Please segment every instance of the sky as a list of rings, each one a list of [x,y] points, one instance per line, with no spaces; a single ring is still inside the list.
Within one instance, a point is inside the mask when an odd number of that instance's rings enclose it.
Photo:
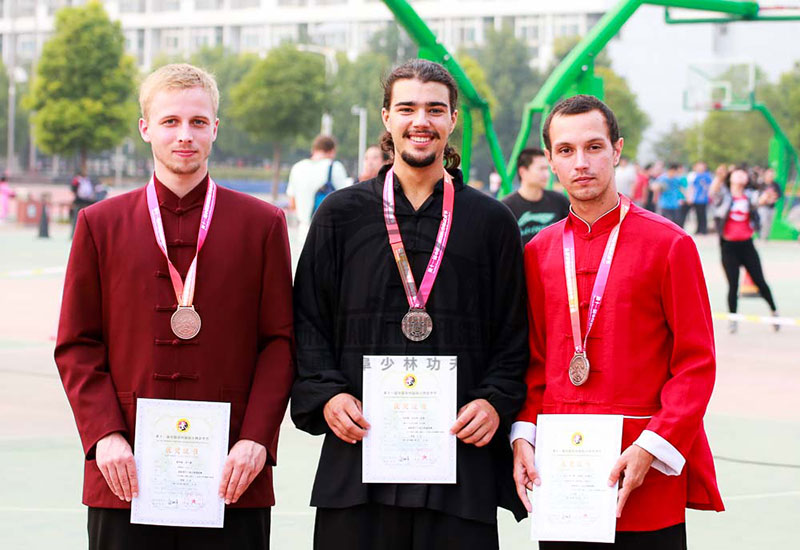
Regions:
[[[770,81],[775,82],[782,73],[791,69],[795,62],[800,62],[800,22],[744,22],[725,25],[726,31],[722,34],[718,25],[702,24],[670,25],[664,22],[664,9],[653,6],[644,6],[637,11],[622,29],[619,37],[612,40],[608,46],[613,69],[624,77],[637,97],[640,107],[650,115],[651,125],[645,132],[643,144],[640,148],[640,160],[645,161],[658,157],[652,149],[652,143],[671,128],[673,122],[682,127],[703,119],[704,114],[683,110],[683,92],[687,83],[688,65],[693,62],[732,59],[751,59],[767,74]]]

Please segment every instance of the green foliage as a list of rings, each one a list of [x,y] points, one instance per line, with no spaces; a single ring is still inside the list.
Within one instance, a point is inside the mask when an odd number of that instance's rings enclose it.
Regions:
[[[620,129],[620,133],[624,140],[623,154],[633,159],[637,159],[638,148],[641,141],[643,132],[649,124],[649,117],[638,106],[636,96],[630,89],[625,79],[617,74],[609,67],[596,67],[595,71],[596,75],[602,77],[604,82],[605,98],[606,103],[616,115]]]
[[[476,59],[464,52],[460,52],[458,56],[459,63],[480,96],[487,101],[492,113],[496,112],[498,102],[490,85],[485,71]],[[472,145],[474,149],[486,132],[481,110],[473,110]],[[464,104],[457,106],[460,110],[458,123],[449,141],[460,153],[463,139]]]
[[[285,45],[270,51],[266,57],[254,64],[241,81],[231,89],[229,115],[256,140],[282,145],[291,144],[299,137],[312,137],[318,133],[320,120],[327,96],[327,90],[324,61],[321,56],[298,51],[293,45]]]
[[[768,87],[763,92],[759,91],[758,96],[770,110],[795,148],[800,151],[800,61],[796,61],[792,69],[782,74],[776,84]]]
[[[551,67],[550,72],[554,69],[581,40],[583,36],[577,35],[555,37],[553,46],[554,56],[554,61]],[[594,62],[595,68],[602,67],[611,68],[611,59],[607,51],[604,48],[596,57]]]
[[[44,152],[58,154],[80,153],[83,161],[88,152],[107,150],[115,146],[128,135],[130,125],[135,118],[136,108],[133,98],[136,71],[133,58],[124,55],[124,39],[119,22],[111,22],[101,4],[93,1],[82,7],[61,9],[56,16],[55,33],[44,46],[30,94],[25,98],[24,106],[34,112],[33,119],[37,144]]]
[[[714,111],[709,113],[703,122],[689,129],[687,137],[690,163],[701,159],[713,167],[722,163],[743,163],[763,165],[767,163],[769,143],[772,131],[760,112],[736,112]]]
[[[330,97],[330,112],[333,117],[333,132],[338,144],[337,155],[351,166],[355,165],[353,161],[358,158],[358,117],[351,112],[352,106],[359,106],[367,109],[367,145],[378,144],[384,128],[381,118],[381,111],[383,96],[382,78],[388,74],[391,68],[390,60],[384,54],[364,53],[351,62],[344,54],[339,54],[337,61],[339,70],[333,79]],[[305,146],[306,151],[310,148]]]
[[[27,82],[18,82],[16,86],[15,134],[14,138],[15,144],[15,148],[18,158],[23,159],[27,153],[29,148],[29,138],[30,134],[29,125],[29,113],[22,105],[22,99],[27,92]],[[6,156],[8,137],[8,110],[9,80],[6,67],[0,61],[0,156]]]
[[[396,66],[407,60],[414,58],[418,56],[418,48],[408,35],[404,29],[403,29],[393,21],[388,23],[385,29],[377,32],[371,36],[368,42],[368,51],[375,54],[382,55],[389,61],[390,66]]]
[[[486,82],[492,91],[496,102],[496,108],[492,109],[492,119],[501,149],[506,156],[510,154],[520,128],[520,123],[525,104],[533,98],[543,80],[539,73],[531,68],[531,56],[527,43],[515,37],[511,28],[506,27],[500,30],[487,29],[485,44],[479,49],[468,52],[476,59],[485,74]],[[487,175],[493,167],[485,137],[481,137],[473,152],[472,161],[476,174]],[[538,146],[538,137],[534,135],[530,139]]]
[[[254,54],[237,54],[222,47],[201,49],[189,59],[189,63],[205,69],[215,76],[220,94],[220,103],[218,117],[220,121],[217,139],[214,146],[214,159],[228,159],[246,157],[256,158],[264,156],[263,148],[242,126],[236,118],[231,115],[233,103],[232,94],[233,89],[253,67],[258,61],[258,57]]]
[[[689,163],[690,155],[689,150],[694,148],[690,130],[681,128],[673,123],[670,130],[662,134],[652,147],[657,158],[667,164],[671,164],[675,163],[685,165]]]
[[[486,78],[492,89],[497,102],[497,107],[493,112],[493,122],[502,150],[507,154],[511,151],[520,127],[520,120],[525,104],[533,98],[543,80],[540,74],[532,69],[530,65],[531,59],[529,49],[525,42],[515,37],[512,30],[507,27],[501,30],[487,29],[485,45],[479,50],[472,53],[485,72]]]

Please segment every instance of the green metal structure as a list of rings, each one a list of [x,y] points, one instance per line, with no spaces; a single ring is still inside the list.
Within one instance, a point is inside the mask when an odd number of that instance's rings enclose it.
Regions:
[[[420,56],[443,64],[455,78],[462,92],[461,114],[464,124],[462,151],[462,168],[467,175],[470,167],[472,132],[472,110],[479,110],[482,114],[492,159],[502,179],[501,196],[511,192],[518,157],[528,141],[533,130],[534,115],[538,113],[542,122],[554,104],[562,98],[577,94],[589,94],[603,99],[603,81],[594,74],[594,59],[638,9],[645,4],[665,7],[665,18],[668,23],[725,23],[745,21],[781,21],[800,20],[799,16],[774,16],[761,13],[758,2],[726,0],[622,0],[607,12],[551,73],[534,98],[525,106],[520,130],[508,162],[503,166],[503,156],[493,127],[488,104],[479,94],[461,67],[406,0],[383,0],[398,21],[420,48]],[[770,165],[776,169],[780,181],[786,182],[793,166],[800,178],[800,162],[796,151],[766,107],[754,103],[753,108],[763,114],[775,133],[770,148]],[[797,237],[796,232],[782,221],[783,208],[781,202],[771,236],[781,238]],[[678,19],[671,16],[669,8],[680,8],[725,14],[721,16]]]

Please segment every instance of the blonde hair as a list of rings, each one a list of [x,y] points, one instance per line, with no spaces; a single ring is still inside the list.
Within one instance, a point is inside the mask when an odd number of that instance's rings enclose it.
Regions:
[[[149,108],[153,98],[161,90],[183,90],[198,87],[204,89],[208,94],[212,102],[214,116],[216,116],[219,104],[219,93],[216,81],[212,75],[202,69],[186,63],[164,65],[146,77],[140,88],[139,100],[142,116],[147,121]]]

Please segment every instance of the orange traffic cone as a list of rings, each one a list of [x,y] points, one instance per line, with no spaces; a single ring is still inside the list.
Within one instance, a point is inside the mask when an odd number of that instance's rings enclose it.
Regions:
[[[740,278],[739,295],[741,297],[759,297],[760,295],[759,291],[746,269],[743,269],[744,273],[744,277]]]

